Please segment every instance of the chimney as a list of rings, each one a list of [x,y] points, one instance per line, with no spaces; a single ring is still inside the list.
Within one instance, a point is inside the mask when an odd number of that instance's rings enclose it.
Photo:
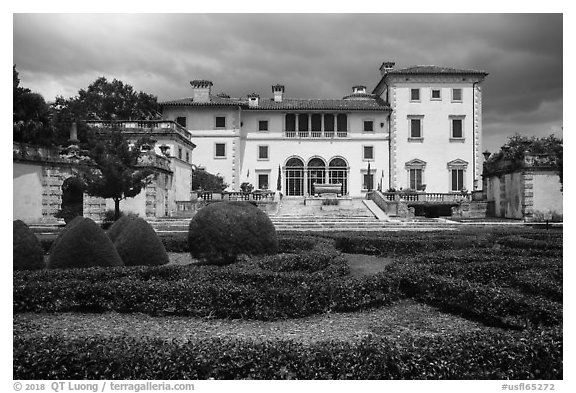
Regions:
[[[208,80],[194,80],[190,82],[193,89],[193,101],[199,103],[206,103],[210,102],[211,87],[214,86],[212,82]]]
[[[258,107],[259,99],[259,95],[256,93],[252,93],[247,96],[248,98],[248,104],[250,108],[256,108]]]
[[[389,72],[394,69],[395,63],[393,62],[383,62],[380,68],[381,75],[383,76]]]
[[[353,87],[353,94],[366,94],[366,86],[358,85],[354,86]]]
[[[272,91],[274,95],[274,101],[277,102],[282,102],[283,100],[283,96],[285,89],[284,85],[277,84],[272,86]]]

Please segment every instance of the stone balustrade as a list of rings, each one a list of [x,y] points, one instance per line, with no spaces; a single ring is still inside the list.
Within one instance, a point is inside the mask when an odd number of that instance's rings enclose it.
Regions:
[[[103,121],[95,121],[89,120],[85,123],[92,127],[102,129],[119,129],[139,131],[158,132],[175,132],[187,139],[191,141],[191,135],[189,131],[176,122],[169,120],[143,120],[135,121],[125,120]]]

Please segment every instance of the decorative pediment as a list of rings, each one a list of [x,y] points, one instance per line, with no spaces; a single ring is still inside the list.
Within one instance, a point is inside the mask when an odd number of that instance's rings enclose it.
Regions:
[[[418,159],[413,159],[405,163],[405,167],[408,169],[424,169],[426,165],[426,162],[422,160]]]
[[[469,163],[461,159],[456,159],[447,163],[448,170],[449,169],[466,169]]]

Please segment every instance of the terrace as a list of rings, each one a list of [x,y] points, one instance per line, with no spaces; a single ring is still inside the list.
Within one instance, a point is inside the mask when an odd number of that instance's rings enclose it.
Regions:
[[[132,131],[136,133],[140,133],[145,132],[149,133],[162,134],[176,133],[191,142],[191,135],[189,131],[176,122],[169,120],[140,120],[136,121],[126,120],[115,120],[105,121],[87,120],[85,124],[98,129],[122,129],[128,131]]]

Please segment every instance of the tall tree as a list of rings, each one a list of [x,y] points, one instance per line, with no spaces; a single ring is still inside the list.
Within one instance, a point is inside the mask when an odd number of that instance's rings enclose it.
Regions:
[[[14,64],[13,69],[13,140],[17,142],[28,143],[39,145],[51,145],[53,134],[53,128],[51,123],[50,108],[41,95],[33,92],[29,89],[20,86],[19,74]]]
[[[152,170],[145,167],[138,166],[142,146],[151,142],[144,137],[131,146],[119,130],[111,130],[105,133],[99,133],[91,140],[88,155],[97,167],[86,169],[82,174],[86,187],[86,192],[90,195],[113,199],[115,203],[115,221],[120,217],[120,201],[125,198],[134,197],[151,181]]]
[[[104,77],[99,77],[85,89],[78,90],[78,96],[67,99],[59,95],[52,106],[55,112],[54,120],[58,142],[62,143],[67,139],[72,121],[78,121],[78,136],[81,141],[85,141],[88,137],[88,129],[79,121],[84,120],[136,120],[157,119],[161,117],[160,108],[156,96],[142,92],[135,91],[133,87],[116,79],[109,81]]]

